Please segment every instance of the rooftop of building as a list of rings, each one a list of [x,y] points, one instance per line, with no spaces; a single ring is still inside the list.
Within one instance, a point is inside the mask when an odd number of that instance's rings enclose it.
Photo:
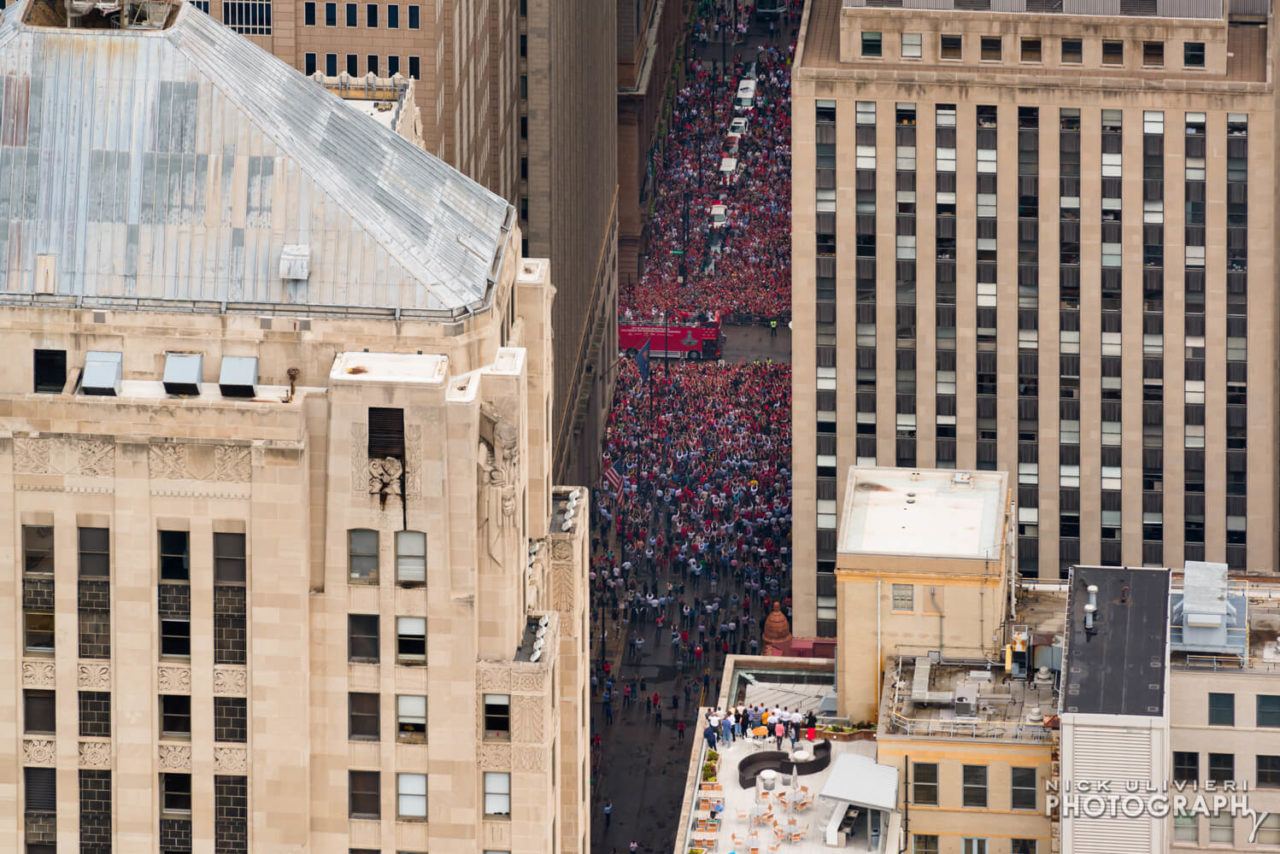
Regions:
[[[1167,569],[1076,566],[1071,571],[1068,591],[1064,686],[1062,705],[1063,713],[1145,716],[1162,716],[1165,704],[1170,575]]]
[[[70,295],[82,305],[156,308],[207,300],[235,311],[239,306],[283,304],[325,307],[375,307],[449,318],[484,308],[499,273],[515,218],[507,202],[326,91],[297,71],[187,3],[178,3],[166,28],[60,27],[52,0],[23,0],[0,17],[0,127],[4,143],[0,204],[11,227],[0,231],[0,273],[7,301],[65,300]]]
[[[387,78],[379,77],[371,72],[363,77],[353,77],[345,73],[330,78],[318,72],[311,77],[330,93],[340,98],[358,113],[391,130],[395,130],[397,120],[405,103],[412,95],[412,79],[397,75]]]
[[[345,352],[337,355],[330,372],[330,380],[343,382],[439,385],[444,384],[448,374],[448,357],[435,354],[374,353],[366,352]]]
[[[829,740],[819,734],[815,742],[802,738],[794,744],[784,738],[781,752],[772,737],[750,737],[718,745],[713,759],[701,734],[712,710],[703,709],[695,727],[692,755],[675,852],[682,854],[700,848],[723,852],[765,850],[777,840],[775,825],[787,837],[784,850],[802,854],[842,851],[855,854],[892,852],[901,815],[896,810],[899,785],[897,769],[877,764],[874,740]],[[824,710],[835,709],[833,660],[730,656],[719,700],[721,707],[739,706],[786,709],[825,717]],[[877,813],[885,818],[884,829],[873,835],[867,817]],[[715,783],[703,784],[701,773],[709,760],[715,767]],[[768,810],[772,818],[760,818]]]
[[[848,473],[837,547],[839,554],[865,553],[984,559],[998,558],[1005,544],[1008,475],[1003,472],[975,472],[951,470],[853,466]]]

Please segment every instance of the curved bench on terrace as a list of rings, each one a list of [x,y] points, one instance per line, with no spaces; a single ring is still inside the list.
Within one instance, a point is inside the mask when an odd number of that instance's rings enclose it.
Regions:
[[[788,752],[780,751],[765,751],[754,754],[741,760],[738,766],[739,784],[744,789],[753,788],[760,773],[766,770],[773,770],[783,774],[790,774],[793,766],[800,776],[818,773],[827,768],[831,761],[831,746],[829,741],[824,740],[816,743],[813,750],[814,758],[805,762],[793,763]]]

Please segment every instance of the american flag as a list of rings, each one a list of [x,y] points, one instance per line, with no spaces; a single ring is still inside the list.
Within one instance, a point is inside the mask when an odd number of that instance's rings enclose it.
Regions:
[[[615,493],[621,493],[625,482],[626,481],[613,462],[608,462],[604,469],[604,477]]]

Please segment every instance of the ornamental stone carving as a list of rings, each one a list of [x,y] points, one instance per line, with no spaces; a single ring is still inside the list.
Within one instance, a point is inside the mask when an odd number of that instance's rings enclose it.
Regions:
[[[371,461],[368,456],[368,437],[366,424],[352,422],[350,440],[351,472],[351,489],[354,496],[379,495],[380,489],[374,489],[374,474],[370,464],[375,462],[382,464],[381,460]],[[421,467],[420,462],[423,458],[422,425],[409,423],[405,428],[405,442],[406,464],[403,473],[403,490],[406,496],[414,498],[421,496]],[[400,473],[396,472],[395,479],[397,494],[399,489]],[[384,473],[379,471],[376,476],[381,477]]]
[[[148,446],[148,468],[150,477],[154,480],[192,480],[227,483],[236,482],[248,482],[251,478],[251,449],[246,445],[220,445],[212,446],[188,443],[156,443]]]
[[[499,770],[504,771],[511,768],[512,756],[512,749],[510,744],[496,743],[483,743],[480,747],[479,763],[482,770]]]
[[[214,670],[213,683],[213,691],[216,696],[226,696],[241,697],[247,695],[247,673],[245,668],[237,666],[216,666]]]
[[[516,692],[525,693],[541,694],[544,690],[546,675],[542,669],[522,669],[512,673],[512,690]],[[554,639],[548,638],[549,644]]]
[[[191,770],[191,747],[187,745],[161,744],[159,747],[158,762],[161,769],[170,770]]]
[[[573,610],[575,597],[575,579],[572,565],[556,565],[553,574],[553,607],[558,611],[565,613]],[[570,637],[576,637],[573,631],[576,627],[576,620],[564,620],[562,624],[568,627]]]
[[[572,557],[572,548],[568,540],[561,538],[554,538],[552,541],[552,556],[554,560],[561,561],[569,561]]]
[[[512,753],[511,768],[512,772],[537,772],[545,770],[547,762],[547,752],[544,748],[523,746],[514,748]]]
[[[481,690],[493,692],[505,692],[510,690],[511,684],[511,672],[506,666],[482,665],[478,668],[477,679],[478,686]]]
[[[23,765],[34,766],[51,766],[56,764],[56,748],[54,739],[34,738],[25,738],[22,745]]]
[[[79,688],[95,690],[109,690],[111,686],[111,671],[109,663],[80,663],[78,667],[77,684]]]
[[[242,747],[214,747],[214,767],[215,773],[245,773],[247,769],[247,749]]]
[[[189,667],[174,665],[159,665],[157,672],[158,689],[161,693],[180,694],[191,692],[191,676]]]
[[[519,741],[527,743],[540,743],[544,737],[544,726],[543,707],[544,701],[542,697],[516,697],[512,699],[513,707],[512,733]]]
[[[111,745],[109,741],[80,741],[79,746],[79,767],[84,768],[93,768],[102,769],[111,767]]]
[[[114,442],[108,440],[61,436],[45,437],[15,437],[13,441],[15,473],[20,474],[47,475],[74,475],[90,477],[110,477],[114,475]]]
[[[40,688],[54,688],[56,673],[54,661],[38,660],[27,660],[22,662],[23,687]]]

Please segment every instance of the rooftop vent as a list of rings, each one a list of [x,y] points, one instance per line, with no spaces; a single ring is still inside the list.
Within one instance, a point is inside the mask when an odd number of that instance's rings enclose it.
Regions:
[[[1171,649],[1188,652],[1231,654],[1243,657],[1247,651],[1247,600],[1241,588],[1230,586],[1227,564],[1188,561],[1184,567],[1183,590],[1170,593]]]
[[[250,356],[224,356],[221,363],[219,383],[221,394],[225,397],[251,398],[256,396],[255,386],[258,379],[258,358]]]
[[[119,396],[122,376],[122,353],[110,351],[90,351],[86,354],[84,369],[81,380],[81,393],[88,395]]]
[[[301,284],[307,281],[309,277],[309,265],[310,249],[308,244],[292,244],[283,246],[280,261],[280,278],[292,284]]]
[[[199,387],[202,377],[202,354],[194,353],[167,353],[163,377],[163,384],[166,392],[173,395],[196,396],[200,394]]]

